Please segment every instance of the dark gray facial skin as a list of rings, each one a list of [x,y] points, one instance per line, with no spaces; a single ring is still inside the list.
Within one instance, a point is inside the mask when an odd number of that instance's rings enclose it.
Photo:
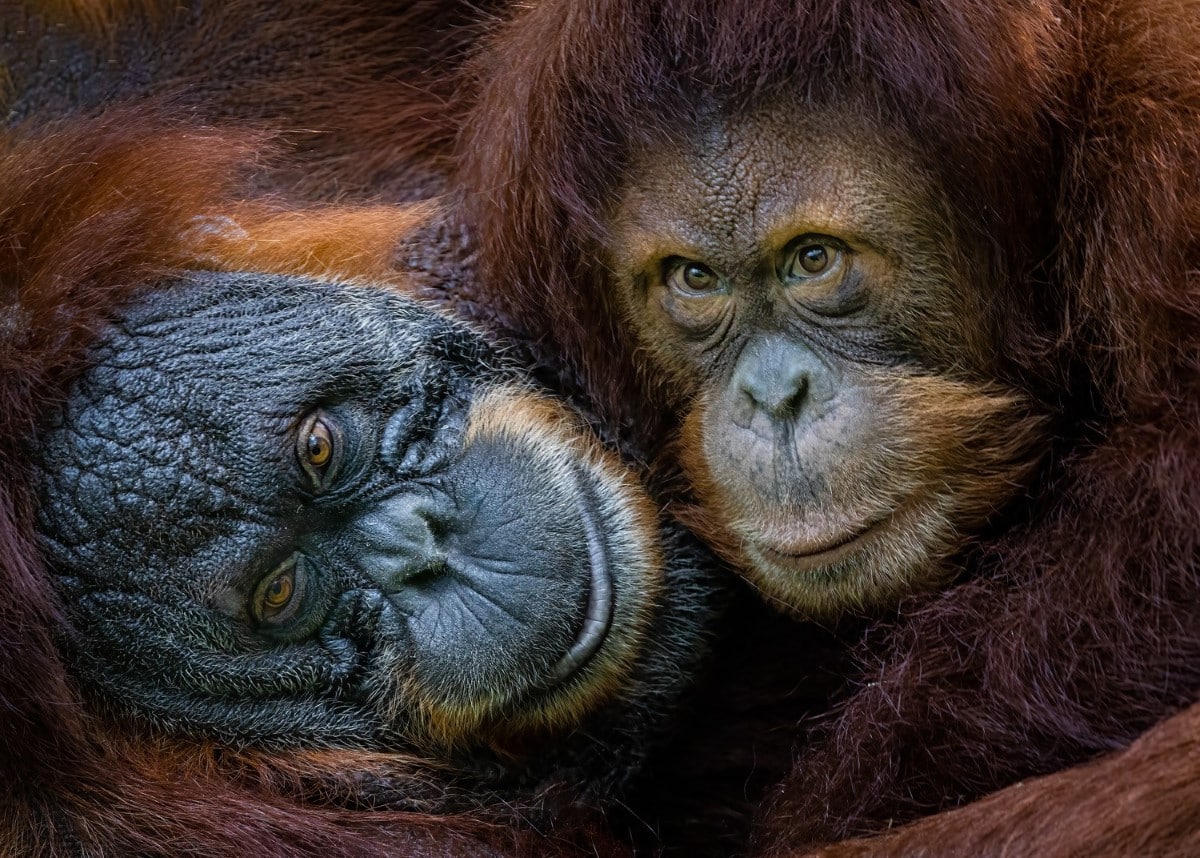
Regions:
[[[393,293],[299,279],[200,273],[140,298],[102,336],[64,406],[40,435],[40,531],[71,622],[64,644],[79,676],[107,708],[154,728],[246,746],[435,750],[447,754],[526,735],[559,736],[534,769],[595,756],[605,779],[635,735],[678,694],[700,658],[715,599],[712,579],[680,537],[669,536],[667,568],[655,511],[614,458],[585,437],[559,405],[527,388],[472,330]]]

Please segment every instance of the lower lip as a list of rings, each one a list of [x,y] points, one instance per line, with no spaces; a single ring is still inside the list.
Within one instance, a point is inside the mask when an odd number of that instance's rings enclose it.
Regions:
[[[583,624],[575,642],[555,666],[552,673],[552,684],[560,684],[582,669],[602,647],[612,623],[615,593],[607,547],[592,514],[597,505],[591,491],[581,477],[577,482],[580,495],[578,506],[588,545],[590,578],[588,601]]]
[[[860,530],[843,539],[812,551],[796,552],[783,551],[757,543],[751,543],[755,551],[766,560],[777,565],[782,565],[803,571],[809,571],[841,560],[855,552],[865,540],[872,536],[884,520],[878,520],[870,523]]]

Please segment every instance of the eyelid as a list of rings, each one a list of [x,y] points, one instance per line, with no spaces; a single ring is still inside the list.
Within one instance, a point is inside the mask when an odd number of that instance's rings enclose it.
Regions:
[[[295,552],[261,578],[255,587],[251,599],[251,614],[260,625],[272,627],[285,624],[294,618],[300,611],[304,603],[307,578],[300,553]],[[268,616],[263,611],[266,589],[275,580],[290,571],[292,575],[293,589],[289,601],[277,612]]]
[[[669,292],[688,298],[704,298],[727,294],[729,290],[727,278],[713,266],[699,259],[676,255],[664,257],[659,264],[659,278],[661,283]],[[704,269],[714,278],[715,283],[712,289],[692,289],[685,284],[677,287],[673,282],[677,273],[682,271],[686,266],[694,266]]]
[[[295,430],[294,445],[295,458],[302,474],[306,477],[309,484],[304,488],[317,493],[327,490],[337,477],[345,456],[346,443],[345,432],[340,422],[322,408],[317,408],[303,415]],[[314,467],[307,458],[306,449],[308,438],[318,423],[323,424],[328,430],[332,448],[328,462],[318,468]]]
[[[821,233],[803,233],[794,237],[784,244],[782,256],[786,257],[803,247],[818,245],[824,246],[834,249],[843,254],[850,254],[854,252],[847,242],[837,237]]]

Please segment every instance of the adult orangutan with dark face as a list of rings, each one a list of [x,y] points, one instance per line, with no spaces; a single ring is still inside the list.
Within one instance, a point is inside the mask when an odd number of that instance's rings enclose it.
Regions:
[[[0,17],[0,60],[11,84],[0,95],[12,130],[2,145],[22,149],[2,167],[21,217],[2,226],[19,264],[47,272],[23,294],[44,308],[46,344],[13,352],[18,408],[4,418],[16,426],[39,425],[26,414],[31,390],[58,386],[25,380],[78,358],[71,341],[57,341],[54,302],[76,306],[85,334],[124,308],[125,286],[177,280],[179,267],[352,278],[361,285],[414,287],[509,336],[506,352],[520,360],[531,346],[475,279],[468,231],[450,219],[420,228],[430,209],[406,204],[446,185],[452,138],[470,95],[448,77],[480,32],[493,23],[475,4],[224,0],[203,5],[22,3]],[[681,719],[673,706],[643,708],[650,733],[618,740],[606,727],[583,745],[613,748],[605,773],[585,771],[529,732],[506,741],[501,753],[520,753],[514,764],[492,771],[506,783],[567,785],[563,791],[518,788],[510,812],[495,805],[485,783],[433,777],[421,815],[326,818],[309,797],[327,794],[325,783],[359,779],[362,769],[354,755],[322,757],[318,778],[286,779],[287,796],[275,789],[291,757],[268,751],[281,764],[260,769],[266,790],[231,791],[223,770],[193,788],[172,785],[177,768],[135,726],[162,719],[193,733],[205,708],[194,671],[173,654],[162,670],[188,684],[169,715],[162,700],[138,709],[155,690],[152,673],[142,694],[117,693],[134,728],[116,756],[77,755],[77,747],[102,748],[73,723],[24,713],[76,711],[47,702],[74,697],[25,684],[28,658],[17,658],[1,673],[16,684],[0,694],[21,715],[11,772],[47,768],[31,795],[65,807],[61,830],[80,829],[118,852],[170,848],[177,831],[190,831],[206,853],[241,844],[252,819],[261,852],[281,849],[302,831],[309,851],[351,851],[389,842],[490,844],[503,852],[617,848],[627,839],[653,846],[665,839],[725,852],[743,844],[751,806],[788,768],[792,724],[823,692],[795,676],[792,652],[829,636],[769,614],[752,595],[741,594],[715,630],[693,596],[708,605],[701,591],[682,585],[681,619],[728,642]],[[254,621],[255,613],[231,595],[289,570],[287,545],[238,574],[218,566],[198,581],[169,580],[161,588],[175,600],[202,592],[216,628],[232,620],[218,611],[241,605],[238,623]],[[41,553],[17,546],[9,555],[31,565],[40,595],[15,597],[17,640],[52,629]],[[484,759],[492,728],[510,717],[492,712],[485,724],[460,731],[456,760]],[[97,637],[111,653],[126,636],[169,641],[165,621],[134,633],[98,612]],[[95,689],[111,691],[131,682],[101,655],[88,669]],[[343,567],[355,564],[333,551],[339,568],[320,567],[351,602],[359,589]],[[138,523],[98,539],[98,552],[137,542]],[[602,703],[574,725],[582,733],[601,723],[624,729]],[[157,403],[163,414],[206,399],[201,376],[186,397]],[[251,398],[245,407],[308,417],[301,405]],[[178,545],[177,564],[196,577],[201,542]],[[62,751],[27,736],[29,720],[65,737]],[[243,657],[243,668],[219,670],[213,686],[239,688],[239,671],[264,669]],[[606,807],[615,842],[586,822],[588,808]],[[43,823],[23,805],[12,829],[30,837]],[[444,762],[444,748],[422,746],[415,770]],[[224,350],[226,364],[207,375],[213,385],[236,373],[235,351]],[[156,565],[129,570],[130,587],[157,580]],[[354,357],[345,353],[313,369],[318,379]],[[331,333],[297,310],[298,324],[326,340]],[[208,716],[217,736],[252,742],[253,729],[234,735]],[[547,635],[567,634],[556,608],[547,615]],[[78,240],[61,243],[52,230],[79,223]],[[227,482],[263,486],[262,478],[238,469]],[[303,754],[312,739],[292,722],[292,742]],[[562,383],[550,361],[532,367],[555,386]],[[111,784],[97,791],[87,787],[96,771],[108,772]],[[583,814],[563,812],[564,798],[582,798]],[[691,570],[684,546],[667,569]],[[123,144],[115,165],[101,155],[110,142]],[[389,787],[391,797],[416,787],[410,777]],[[71,574],[67,596],[91,598]],[[358,800],[379,791],[355,788],[336,794]],[[698,671],[680,664],[679,683],[692,683]],[[56,662],[40,674],[57,681],[66,666]],[[109,479],[140,468],[104,465]],[[276,736],[281,718],[253,721]],[[89,722],[116,747],[109,723]],[[355,624],[344,621],[318,637],[337,636]],[[692,639],[664,630],[669,648]],[[308,309],[317,319],[329,311],[323,298]],[[459,800],[472,806],[464,818],[449,813]],[[170,830],[153,828],[161,814],[176,820]],[[270,153],[245,142],[272,137]],[[162,778],[143,775],[164,757]],[[26,651],[57,652],[51,645],[22,645]],[[198,619],[190,638],[208,642]],[[405,710],[387,695],[379,709]],[[115,791],[131,796],[124,805],[108,800]],[[184,515],[191,504],[180,497],[174,515]],[[22,518],[12,532],[24,535],[31,522]],[[195,763],[185,740],[181,764]],[[116,573],[97,568],[95,578],[107,581]],[[23,230],[49,229],[33,242]],[[497,823],[475,839],[481,821]],[[555,721],[570,732],[570,713]],[[454,681],[475,683],[469,670]]]
[[[258,206],[241,196],[263,153],[255,136],[164,122],[158,114],[127,110],[8,136],[0,147],[0,405],[1,640],[0,852],[24,855],[565,855],[625,847],[596,822],[633,787],[707,654],[722,591],[711,566],[678,528],[664,528],[636,480],[561,403],[536,390],[477,331],[387,287],[211,268],[253,255],[257,232],[282,218],[300,233],[274,228],[262,268],[288,258],[299,268],[313,246],[303,213]],[[420,213],[398,208],[322,212],[319,227],[335,232],[337,219],[390,225],[389,248]],[[366,265],[379,231],[346,228],[337,250]],[[245,226],[213,213],[237,209]]]
[[[1197,846],[1195,784],[1200,752],[1189,731],[1200,680],[1200,247],[1200,133],[1200,30],[1196,8],[1154,3],[596,2],[522,5],[492,36],[476,65],[479,94],[460,140],[461,179],[490,301],[541,348],[612,426],[691,486],[674,496],[682,515],[774,604],[799,617],[867,616],[851,669],[835,708],[800,735],[795,769],[759,815],[759,848],[783,851],[894,826],[1025,780],[1025,786],[916,826],[911,834],[844,848],[866,854],[1186,853]],[[1130,747],[1139,734],[1182,709],[1184,713]],[[1069,767],[1129,747],[1092,767]]]

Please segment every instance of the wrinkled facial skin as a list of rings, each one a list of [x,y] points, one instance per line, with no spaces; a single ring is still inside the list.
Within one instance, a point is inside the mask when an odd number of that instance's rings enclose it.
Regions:
[[[996,350],[980,285],[985,264],[956,225],[933,180],[918,167],[909,143],[853,111],[800,105],[718,120],[688,144],[646,152],[637,162],[614,218],[610,256],[621,306],[655,365],[681,394],[671,405],[685,414],[680,456],[700,504],[692,524],[771,598],[798,615],[824,618],[852,610],[884,608],[909,591],[940,585],[949,571],[945,559],[1012,494],[1036,458],[1041,425],[1019,393],[994,382]]]
[[[466,746],[490,737],[561,732],[633,688],[632,671],[692,669],[646,643],[647,629],[660,598],[663,572],[655,514],[628,475],[576,427],[560,406],[528,390],[498,363],[476,333],[397,295],[296,279],[203,274],[140,299],[104,334],[60,414],[40,436],[40,527],[52,569],[58,574],[73,630],[67,643],[80,676],[115,706],[172,731],[258,746],[399,748]],[[684,646],[702,650],[698,631],[681,636]]]

